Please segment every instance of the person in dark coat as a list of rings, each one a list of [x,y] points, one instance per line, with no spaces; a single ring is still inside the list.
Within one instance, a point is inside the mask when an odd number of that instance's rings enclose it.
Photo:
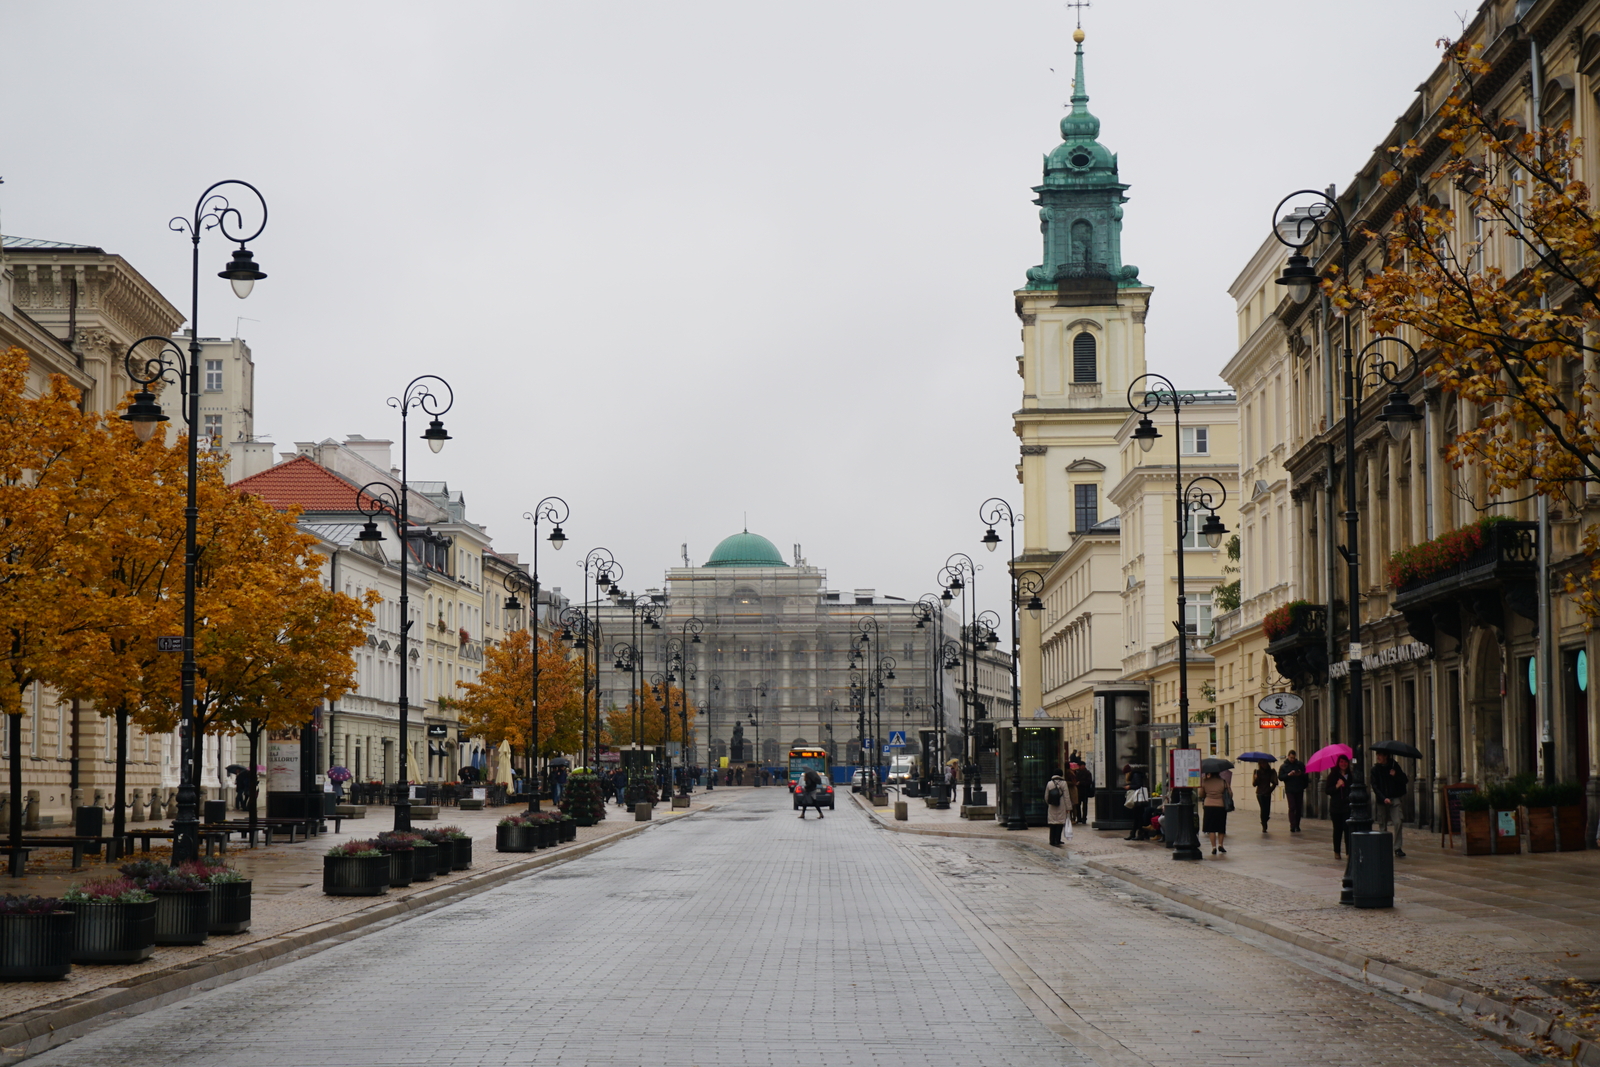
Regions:
[[[1279,776],[1270,764],[1258,763],[1253,774],[1252,780],[1258,804],[1262,832],[1267,834],[1273,793],[1279,783]]]
[[[1395,855],[1403,858],[1403,818],[1402,805],[1409,782],[1408,777],[1388,752],[1378,752],[1370,776],[1376,830],[1388,830],[1393,834]]]
[[[1087,821],[1087,802],[1095,796],[1095,786],[1093,774],[1086,765],[1079,763],[1076,768],[1075,775],[1078,787],[1077,794],[1077,803],[1075,817],[1078,822],[1082,823]]]
[[[1279,770],[1280,781],[1284,788],[1291,833],[1301,833],[1301,821],[1304,809],[1304,796],[1309,782],[1309,778],[1304,762],[1299,759],[1295,750],[1290,750]]]
[[[804,820],[808,806],[814,806],[819,819],[824,818],[820,803],[820,794],[822,783],[820,775],[813,769],[806,769],[803,776],[803,791],[799,801],[800,813],[800,819]]]
[[[1343,846],[1348,843],[1347,821],[1350,813],[1351,762],[1348,757],[1340,756],[1335,767],[1329,770],[1325,777],[1324,791],[1330,799],[1330,816],[1333,827],[1333,846],[1336,857],[1343,857]]]

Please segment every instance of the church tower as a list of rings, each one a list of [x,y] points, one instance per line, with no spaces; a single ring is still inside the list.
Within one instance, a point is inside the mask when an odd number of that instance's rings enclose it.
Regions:
[[[1131,382],[1145,372],[1144,326],[1152,289],[1138,279],[1138,268],[1123,263],[1120,242],[1126,185],[1120,181],[1117,157],[1099,142],[1100,121],[1090,113],[1084,63],[1084,32],[1075,29],[1076,63],[1070,110],[1060,121],[1061,142],[1045,157],[1043,183],[1035,188],[1043,240],[1043,262],[1027,270],[1025,287],[1014,293],[1015,309],[1022,323],[1022,352],[1017,367],[1023,382],[1022,404],[1013,417],[1022,452],[1017,475],[1023,487],[1024,551],[1020,566],[1046,576],[1047,588],[1062,577],[1050,572],[1082,532],[1112,516],[1106,493],[1121,476],[1117,435],[1128,415],[1126,395]],[[1023,716],[1042,705],[1038,624],[1022,642]]]

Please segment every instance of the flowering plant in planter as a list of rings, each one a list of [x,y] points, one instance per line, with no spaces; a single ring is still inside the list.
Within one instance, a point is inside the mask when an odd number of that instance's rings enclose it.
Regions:
[[[1290,602],[1268,613],[1263,620],[1263,630],[1269,641],[1274,641],[1290,633],[1298,623],[1300,614],[1304,609],[1310,606],[1308,601],[1302,599]]]
[[[329,857],[350,857],[367,858],[383,855],[376,842],[369,840],[353,840],[340,843],[331,848],[324,854]]]
[[[120,865],[118,869],[122,875],[141,883],[150,878],[170,873],[173,869],[169,864],[154,860],[141,860]]]
[[[385,832],[379,834],[375,841],[375,847],[379,850],[385,852],[408,851],[413,850],[416,841],[421,840],[417,834],[405,832]]]
[[[168,892],[199,892],[208,888],[205,882],[191,873],[186,873],[176,869],[170,869],[166,872],[143,879],[143,887],[153,893]]]
[[[151,893],[129,877],[92,880],[73,886],[64,893],[60,899],[63,903],[102,904],[148,903],[156,898]]]
[[[1439,575],[1467,561],[1483,547],[1487,540],[1489,528],[1494,524],[1511,520],[1504,516],[1485,516],[1477,521],[1450,531],[1432,540],[1413,545],[1394,553],[1391,557],[1388,568],[1388,580],[1391,587],[1396,588]]]
[[[534,816],[537,813],[519,812],[504,817],[496,824],[501,827],[507,827],[529,825],[535,821]]]
[[[215,863],[205,860],[197,860],[179,865],[178,871],[211,885],[241,883],[251,880],[244,873],[224,863]]]
[[[0,897],[0,915],[40,915],[51,914],[61,910],[61,901],[57,898],[7,894]]]

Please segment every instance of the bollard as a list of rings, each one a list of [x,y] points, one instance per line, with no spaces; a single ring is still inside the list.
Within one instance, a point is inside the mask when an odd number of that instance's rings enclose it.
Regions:
[[[134,822],[144,821],[145,815],[144,789],[133,789],[131,808],[129,816],[130,820]]]
[[[634,812],[636,821],[650,821],[652,816],[653,805],[647,801],[635,803]]]
[[[894,819],[897,821],[908,821],[908,803],[902,799],[894,803]]]
[[[23,827],[25,831],[36,832],[40,830],[40,799],[41,795],[39,790],[28,790],[26,796],[23,820]]]
[[[108,807],[106,802],[104,790],[97,788],[94,792],[93,806],[104,809]]]
[[[71,789],[70,800],[70,806],[74,810],[84,806],[84,792],[81,787]]]

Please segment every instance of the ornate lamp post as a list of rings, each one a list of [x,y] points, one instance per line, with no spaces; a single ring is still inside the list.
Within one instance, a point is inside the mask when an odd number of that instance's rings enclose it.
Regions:
[[[561,525],[569,517],[569,507],[562,498],[551,496],[541,500],[532,511],[524,513],[523,517],[532,521],[533,527],[529,628],[531,639],[532,670],[531,729],[529,752],[530,775],[534,780],[534,788],[530,791],[529,812],[540,811],[539,773],[537,765],[539,708],[540,656],[538,625],[540,609],[539,604],[540,583],[538,565],[539,540],[538,529],[541,520],[549,520],[554,526],[547,539],[554,550],[559,551],[564,547],[566,536]],[[514,612],[515,592],[507,588],[511,594],[506,603],[506,610]]]
[[[1177,542],[1176,557],[1179,683],[1180,749],[1189,749],[1188,640],[1184,542],[1191,532],[1194,512],[1204,507],[1208,516],[1199,532],[1213,549],[1219,546],[1228,531],[1215,512],[1226,501],[1226,489],[1218,479],[1204,475],[1186,484],[1182,475],[1181,408],[1193,399],[1184,395],[1164,376],[1147,373],[1134,381],[1128,391],[1128,407],[1141,415],[1133,436],[1142,451],[1149,451],[1161,436],[1148,416],[1164,405],[1172,407],[1177,442],[1174,465],[1177,494]],[[1173,826],[1173,859],[1185,861],[1202,859],[1195,829],[1192,788],[1172,782],[1174,803],[1168,805],[1169,818],[1162,824]],[[1135,401],[1135,395],[1142,392],[1142,399]]]
[[[209,186],[198,199],[192,216],[178,216],[169,221],[169,228],[191,239],[191,307],[187,359],[168,336],[145,336],[130,344],[123,361],[130,380],[142,387],[122,419],[130,423],[138,440],[149,441],[161,423],[169,420],[148,387],[159,382],[178,385],[183,402],[182,416],[188,426],[185,525],[185,559],[180,714],[180,780],[173,852],[173,864],[197,860],[199,840],[198,797],[202,743],[195,711],[195,679],[199,669],[195,658],[198,491],[198,452],[201,342],[198,321],[200,260],[199,245],[203,231],[216,228],[226,240],[239,242],[228,265],[217,275],[230,281],[237,297],[247,298],[255,281],[265,278],[246,246],[264,231],[268,215],[264,198],[254,186],[240,180],[225,180]],[[261,224],[246,234],[243,214],[216,190],[235,185],[249,190],[260,204]],[[147,342],[156,342],[154,357],[136,357],[134,352]],[[20,776],[20,762],[12,758],[13,776]],[[13,811],[14,826],[20,830],[20,811]],[[20,732],[20,717],[12,718],[13,729]]]
[[[398,767],[399,794],[394,802],[394,828],[397,832],[410,830],[410,790],[408,760],[409,734],[409,632],[413,622],[409,613],[409,508],[407,423],[410,410],[417,407],[433,418],[422,436],[436,454],[450,438],[440,418],[453,404],[453,392],[447,382],[437,376],[425,375],[413,379],[399,397],[391,397],[387,403],[399,410],[402,422],[399,499],[397,503],[387,482],[374,482],[362,487],[356,494],[357,506],[368,519],[357,539],[363,542],[379,542],[385,540],[372,518],[381,511],[389,511],[396,518],[400,547],[401,588],[398,607],[401,619],[399,646],[400,661],[398,705],[399,726]],[[443,397],[434,392],[435,387],[442,389]]]
[[[1356,463],[1356,429],[1363,385],[1386,383],[1393,388],[1388,404],[1378,416],[1397,439],[1421,417],[1409,400],[1406,387],[1418,374],[1417,353],[1400,338],[1377,337],[1357,354],[1353,347],[1351,315],[1342,314],[1344,453],[1343,487],[1345,500],[1346,544],[1338,547],[1347,564],[1347,608],[1349,623],[1346,734],[1352,752],[1349,828],[1351,838],[1340,903],[1361,906],[1390,906],[1393,895],[1392,836],[1384,832],[1375,846],[1358,845],[1358,836],[1371,833],[1373,817],[1364,763],[1363,655],[1361,637],[1360,539]],[[1340,243],[1340,279],[1349,279],[1353,232],[1333,194],[1300,189],[1282,199],[1274,212],[1274,234],[1292,253],[1277,283],[1286,287],[1293,302],[1305,302],[1322,282],[1305,251],[1321,237],[1337,238]],[[1411,356],[1411,374],[1401,376],[1396,363],[1376,357],[1370,369],[1363,371],[1363,361],[1379,344],[1392,341],[1404,347]],[[1356,893],[1355,876],[1358,864],[1364,869],[1362,892]],[[1291,200],[1310,196],[1310,203],[1285,212]]]
[[[1012,749],[1012,777],[1006,822],[1006,830],[1026,830],[1027,824],[1023,809],[1022,758],[1022,741],[1020,723],[1020,692],[1018,668],[1019,645],[1018,616],[1020,589],[1020,576],[1016,569],[1015,534],[1016,515],[1009,503],[999,498],[990,498],[979,508],[979,518],[989,526],[981,542],[992,553],[1001,542],[994,526],[1001,520],[1007,521],[1009,529],[1009,558],[1008,571],[1011,576],[1010,612],[1012,637],[1010,671],[1013,730]]]
[[[961,638],[964,654],[961,666],[961,720],[963,735],[962,772],[964,805],[978,804],[983,796],[976,738],[977,703],[975,697],[978,673],[977,654],[969,621],[968,592],[971,591],[972,614],[976,615],[975,577],[977,566],[968,554],[957,552],[949,556],[940,576],[944,590],[939,599],[948,603],[959,593],[961,597]]]

